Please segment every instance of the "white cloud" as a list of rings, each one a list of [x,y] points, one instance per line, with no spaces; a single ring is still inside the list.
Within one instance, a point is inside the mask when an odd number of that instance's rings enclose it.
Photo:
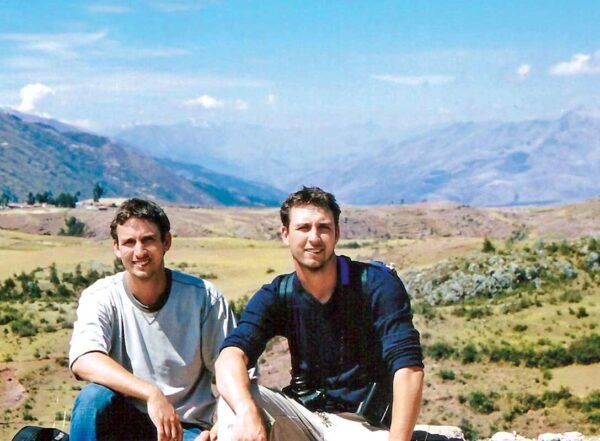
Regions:
[[[437,109],[437,113],[441,115],[447,115],[451,114],[451,112],[448,108],[444,107],[440,107]]]
[[[550,75],[563,76],[569,76],[585,74],[600,74],[600,51],[598,51],[593,54],[576,54],[572,56],[571,60],[559,63],[553,66],[550,70]]]
[[[47,96],[49,95],[53,95],[56,93],[51,88],[43,84],[39,83],[29,84],[22,88],[20,92],[21,102],[16,109],[19,111],[29,113],[34,111],[37,104]]]
[[[4,64],[9,68],[15,70],[36,70],[47,69],[49,66],[48,61],[40,57],[14,57],[12,58],[8,58],[4,60]]]
[[[266,97],[266,101],[268,105],[273,105],[277,103],[278,98],[276,95],[272,94],[268,94]]]
[[[384,74],[374,74],[370,77],[375,80],[406,86],[424,86],[429,85],[436,86],[449,84],[455,81],[454,76],[442,75],[432,75],[412,76],[408,76]]]
[[[517,68],[516,73],[516,74],[520,79],[524,79],[527,78],[531,73],[531,69],[532,71],[531,65],[527,64],[522,64]]]
[[[192,0],[184,1],[186,0],[172,1],[161,1],[153,0],[151,1],[147,1],[150,7],[158,11],[168,13],[179,12],[183,12],[187,11],[196,10],[202,7],[204,2],[196,0]]]
[[[120,14],[127,13],[132,11],[131,9],[125,6],[114,4],[93,4],[86,7],[89,12],[93,13],[104,14]]]
[[[247,103],[244,101],[240,99],[237,99],[234,103],[234,109],[242,111],[248,110],[249,107]]]
[[[86,33],[68,33],[46,34],[16,33],[0,34],[0,40],[19,43],[22,50],[37,52],[64,58],[73,58],[77,56],[76,49],[87,46],[93,45],[106,38],[107,32],[104,30],[98,32]]]
[[[224,107],[224,103],[216,98],[209,95],[203,95],[199,97],[191,100],[186,101],[185,104],[191,106],[198,106],[202,107],[206,109],[215,109]]]

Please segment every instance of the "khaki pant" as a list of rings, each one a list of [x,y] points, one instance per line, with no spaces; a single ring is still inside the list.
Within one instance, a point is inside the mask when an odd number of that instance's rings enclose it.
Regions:
[[[262,410],[269,433],[269,441],[349,441],[353,440],[380,441],[388,441],[389,431],[371,426],[359,417],[353,414],[335,414],[320,412],[312,413],[301,405],[283,394],[260,386],[252,385],[252,394],[255,401]],[[231,409],[221,398],[218,407],[218,433],[219,441],[230,441],[232,428],[235,421],[235,415]]]

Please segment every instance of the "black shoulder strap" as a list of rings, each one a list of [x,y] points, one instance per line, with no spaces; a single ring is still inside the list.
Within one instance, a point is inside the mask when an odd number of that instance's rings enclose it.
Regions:
[[[287,335],[289,349],[291,358],[292,372],[298,372],[299,364],[297,357],[298,352],[296,335],[295,334],[293,303],[293,285],[294,273],[284,275],[279,286],[278,294],[279,308],[280,315],[284,321],[283,325]]]

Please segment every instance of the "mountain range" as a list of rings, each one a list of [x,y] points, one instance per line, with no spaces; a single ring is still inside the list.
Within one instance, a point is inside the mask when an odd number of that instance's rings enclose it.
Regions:
[[[505,206],[572,202],[600,195],[600,183],[596,178],[600,165],[600,112],[578,107],[555,119],[508,122],[466,122],[410,133],[387,129],[372,123],[345,127],[277,128],[235,123],[184,122],[172,125],[139,125],[115,132],[110,137],[89,133],[57,121],[26,114],[0,112],[0,190],[9,190],[22,198],[30,191],[81,191],[83,196],[90,195],[95,182],[101,182],[108,195],[119,196],[141,195],[176,202],[209,205],[275,206],[289,192],[303,185],[317,185],[334,193],[342,203],[363,205],[445,200],[477,206]]]
[[[472,122],[458,123],[409,135],[387,130],[374,124],[339,128],[277,129],[236,124],[183,123],[167,126],[145,125],[130,127],[115,134],[116,138],[136,145],[138,150],[157,157],[167,157],[204,164],[216,170],[263,182],[286,191],[297,188],[303,184],[320,186],[336,194],[342,202],[356,204],[412,203],[427,200],[447,200],[479,206],[497,206],[570,202],[600,195],[600,182],[595,178],[600,167],[600,112],[579,107],[555,119],[512,122]]]
[[[52,191],[55,196],[60,192],[81,192],[82,197],[89,197],[96,182],[100,182],[107,196],[140,196],[176,202],[204,205],[229,205],[268,206],[277,205],[283,196],[282,192],[269,186],[213,172],[197,165],[180,164],[172,161],[158,160],[125,147],[107,137],[81,131],[70,126],[39,118],[27,118],[10,113],[0,112],[0,191],[5,191],[24,199],[29,192],[34,193]]]

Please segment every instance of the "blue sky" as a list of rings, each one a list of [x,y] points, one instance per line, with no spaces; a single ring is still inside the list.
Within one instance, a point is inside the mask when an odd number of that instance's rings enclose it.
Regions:
[[[169,123],[186,120],[229,121],[277,126],[345,125],[371,122],[386,126],[408,128],[470,120],[516,120],[554,117],[578,105],[597,105],[600,98],[600,2],[580,1],[303,1],[195,0],[111,2],[3,0],[0,16],[0,105],[49,116],[100,131],[140,123]]]

